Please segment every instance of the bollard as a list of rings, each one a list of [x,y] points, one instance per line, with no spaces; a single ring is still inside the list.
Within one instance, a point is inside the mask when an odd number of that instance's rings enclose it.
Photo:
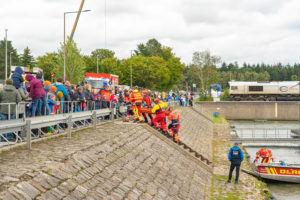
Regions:
[[[111,114],[110,118],[111,118],[112,121],[114,121],[114,108],[110,108]]]
[[[26,123],[25,127],[26,131],[26,139],[27,147],[30,151],[31,149],[31,120],[27,120]]]
[[[67,134],[69,139],[70,137],[71,139],[71,135],[72,123],[72,116],[70,115],[67,120],[68,127],[68,131],[67,129],[68,132]]]
[[[122,115],[122,119],[124,123],[125,121],[125,107],[124,106],[120,106],[120,112]]]
[[[93,125],[93,129],[96,130],[97,124],[97,120],[96,111],[93,111],[92,115]]]

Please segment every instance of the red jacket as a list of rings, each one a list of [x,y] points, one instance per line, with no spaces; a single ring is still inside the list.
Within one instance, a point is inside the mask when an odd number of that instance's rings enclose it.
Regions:
[[[143,100],[146,106],[148,107],[152,107],[151,102],[151,100],[149,96],[145,96]]]

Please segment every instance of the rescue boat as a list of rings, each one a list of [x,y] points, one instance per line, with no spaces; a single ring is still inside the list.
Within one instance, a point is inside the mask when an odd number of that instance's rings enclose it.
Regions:
[[[242,170],[245,172],[257,177],[267,180],[272,181],[276,181],[294,183],[300,183],[300,164],[285,164],[284,162],[284,166],[282,163],[253,163],[252,167],[254,170],[254,172],[250,172],[246,170]]]

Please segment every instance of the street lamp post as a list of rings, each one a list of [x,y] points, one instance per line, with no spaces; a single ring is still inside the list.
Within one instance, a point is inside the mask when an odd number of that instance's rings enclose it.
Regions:
[[[132,51],[134,50],[131,50],[131,54],[130,65],[130,83],[132,89]]]
[[[99,65],[98,67],[98,62],[99,58],[97,54],[97,72],[98,74]]]
[[[13,52],[10,52],[10,69],[11,71],[12,63],[12,56]]]
[[[8,29],[5,29],[5,80],[7,80],[7,33]]]
[[[79,12],[77,11],[72,11],[70,12],[64,12],[64,81],[66,81],[66,41],[65,43],[66,37],[66,14],[77,13]],[[92,10],[82,10],[84,11],[80,11],[83,12],[88,12]]]

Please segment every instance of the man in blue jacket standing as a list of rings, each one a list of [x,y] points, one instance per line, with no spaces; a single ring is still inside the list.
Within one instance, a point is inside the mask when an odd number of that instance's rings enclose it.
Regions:
[[[236,173],[235,184],[237,184],[238,183],[240,167],[242,160],[243,162],[244,156],[244,155],[242,151],[239,147],[239,143],[234,143],[234,146],[231,148],[230,149],[228,154],[228,158],[231,163],[230,168],[229,174],[228,183],[232,183],[231,182],[232,175],[234,168],[236,168]]]

